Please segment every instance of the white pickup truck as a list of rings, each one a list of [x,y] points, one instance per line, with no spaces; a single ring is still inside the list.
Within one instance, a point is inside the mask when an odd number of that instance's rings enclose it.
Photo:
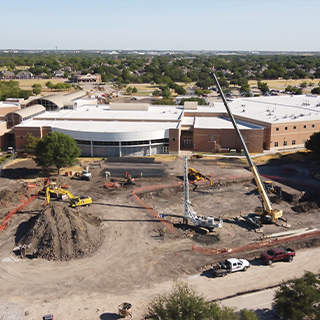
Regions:
[[[225,276],[229,273],[230,273],[238,271],[245,271],[250,267],[250,263],[246,260],[245,259],[241,259],[231,258],[232,259],[228,259],[214,267],[214,266],[211,267],[214,275],[218,277],[218,276],[222,277]]]

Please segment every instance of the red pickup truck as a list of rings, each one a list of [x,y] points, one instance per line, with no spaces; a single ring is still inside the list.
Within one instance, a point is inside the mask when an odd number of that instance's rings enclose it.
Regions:
[[[265,253],[262,253],[261,255],[261,259],[263,263],[271,265],[273,262],[278,261],[286,261],[291,262],[296,254],[295,251],[289,248],[285,249],[276,248],[270,250]]]

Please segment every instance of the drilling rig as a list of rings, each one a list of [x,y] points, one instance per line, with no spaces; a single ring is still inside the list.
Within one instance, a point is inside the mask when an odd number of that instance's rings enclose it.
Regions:
[[[196,227],[202,227],[202,229],[211,229],[223,226],[223,222],[221,218],[219,222],[220,223],[215,223],[213,217],[199,216],[197,214],[192,207],[189,198],[189,193],[188,164],[187,157],[184,157],[184,163],[183,161],[184,167],[184,223],[187,224],[189,219]]]

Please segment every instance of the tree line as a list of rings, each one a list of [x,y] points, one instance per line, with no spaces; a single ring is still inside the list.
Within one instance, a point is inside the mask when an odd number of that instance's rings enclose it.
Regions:
[[[54,77],[54,72],[60,69],[64,69],[64,76],[72,78],[73,73],[78,72],[82,74],[97,73],[101,74],[102,82],[107,82],[111,79],[116,82],[128,84],[133,83],[146,83],[167,84],[171,82],[178,82],[185,83],[196,82],[199,87],[206,89],[214,83],[209,75],[213,65],[222,86],[246,84],[248,80],[255,80],[259,81],[273,79],[308,79],[320,78],[320,55],[314,55],[307,56],[301,55],[255,55],[251,54],[243,55],[193,55],[179,54],[158,56],[130,54],[120,54],[113,56],[87,52],[77,53],[61,53],[46,52],[42,53],[0,53],[0,67],[7,68],[18,74],[20,67],[25,67],[36,76],[46,74],[48,78]]]

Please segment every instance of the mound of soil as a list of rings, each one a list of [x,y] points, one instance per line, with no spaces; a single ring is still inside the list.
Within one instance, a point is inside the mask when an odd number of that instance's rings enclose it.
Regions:
[[[103,241],[103,235],[99,227],[101,222],[98,218],[63,207],[58,206],[54,207],[49,207],[42,211],[39,215],[35,216],[25,223],[19,226],[16,236],[16,245],[20,248],[18,253],[29,258],[43,258],[49,260],[55,260],[66,261],[83,257],[98,250]]]
[[[292,210],[298,213],[302,213],[307,212],[310,210],[314,209],[318,209],[319,207],[317,203],[312,201],[308,202],[305,202],[299,203],[292,207]]]
[[[22,196],[26,194],[28,190],[28,188],[24,186],[20,186],[19,188],[15,190],[5,189],[0,190],[0,202],[3,203],[18,203]]]

